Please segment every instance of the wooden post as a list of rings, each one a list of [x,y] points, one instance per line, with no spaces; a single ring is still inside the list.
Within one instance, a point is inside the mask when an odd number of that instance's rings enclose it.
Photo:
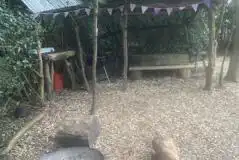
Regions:
[[[50,62],[51,66],[51,75],[52,87],[51,85],[52,89],[52,93],[54,89],[54,71],[55,73],[54,68],[54,61],[53,60]]]
[[[47,59],[44,63],[45,74],[47,87],[47,95],[48,99],[51,99],[52,97],[52,83],[50,71],[49,62]]]
[[[215,63],[215,48],[214,50],[215,44],[215,13],[213,7],[214,6],[210,6],[209,10],[208,11],[208,16],[209,34],[209,42],[208,59],[208,66],[206,68],[206,74],[205,85],[204,89],[207,90],[211,90],[212,87],[213,75]]]
[[[123,88],[125,91],[127,88],[127,82],[128,66],[128,29],[127,31],[128,23],[128,7],[127,0],[125,0],[124,10],[123,21],[123,46],[124,62],[123,77],[124,81]]]
[[[98,42],[98,0],[94,0],[94,5],[93,22],[93,58],[92,75],[92,80],[93,78],[92,87],[92,104],[91,108],[90,113],[92,116],[95,112],[96,98],[96,74],[97,58]]]

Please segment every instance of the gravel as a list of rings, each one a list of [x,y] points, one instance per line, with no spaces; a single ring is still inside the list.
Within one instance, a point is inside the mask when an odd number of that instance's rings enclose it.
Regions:
[[[224,89],[215,88],[209,92],[202,89],[204,82],[203,77],[197,77],[187,80],[166,78],[148,79],[133,81],[129,81],[129,85],[126,92],[121,91],[122,82],[120,80],[111,84],[104,83],[100,83],[98,87],[97,108],[97,115],[101,124],[101,133],[95,147],[101,151],[108,160],[145,160],[150,159],[152,150],[151,141],[156,133],[163,135],[170,136],[175,140],[180,150],[180,155],[182,160],[239,160],[239,84],[235,83],[226,83]],[[61,124],[72,123],[79,123],[84,119],[89,119],[88,112],[91,102],[91,94],[84,92],[80,92],[64,91],[61,95],[57,96],[55,100],[49,103],[48,114],[41,123],[34,126],[20,141],[10,154],[11,158],[17,160],[38,160],[40,155],[54,149],[54,143],[51,139],[59,129]]]

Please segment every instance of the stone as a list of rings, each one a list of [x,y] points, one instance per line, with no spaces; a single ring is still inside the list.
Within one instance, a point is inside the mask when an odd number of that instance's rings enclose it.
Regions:
[[[152,156],[152,160],[179,160],[179,151],[173,139],[171,138],[169,138],[155,137],[152,142],[152,146],[155,153]]]

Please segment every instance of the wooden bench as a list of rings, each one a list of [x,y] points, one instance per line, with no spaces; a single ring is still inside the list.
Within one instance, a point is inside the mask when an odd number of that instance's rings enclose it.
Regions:
[[[141,75],[141,71],[163,70],[178,70],[181,77],[184,78],[189,78],[191,74],[191,69],[195,67],[195,65],[189,62],[189,57],[185,56],[185,54],[180,55],[176,55],[176,58],[174,58],[174,55],[170,54],[166,55],[164,55],[163,60],[161,55],[157,56],[158,55],[146,55],[142,56],[136,55],[130,57],[134,59],[133,64],[129,66],[129,71],[133,71],[135,76],[136,77],[142,76]]]

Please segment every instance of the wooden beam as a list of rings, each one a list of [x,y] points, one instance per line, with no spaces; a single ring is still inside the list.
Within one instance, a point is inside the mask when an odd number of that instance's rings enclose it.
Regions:
[[[179,69],[194,68],[194,65],[193,64],[189,64],[187,65],[179,65],[163,66],[135,66],[129,67],[129,70],[132,71],[149,70],[166,70]]]
[[[128,23],[128,5],[127,0],[125,0],[124,10],[123,21],[123,45],[124,61],[123,77],[124,81],[123,88],[125,91],[127,88],[127,82],[128,66],[128,29],[127,31]]]

